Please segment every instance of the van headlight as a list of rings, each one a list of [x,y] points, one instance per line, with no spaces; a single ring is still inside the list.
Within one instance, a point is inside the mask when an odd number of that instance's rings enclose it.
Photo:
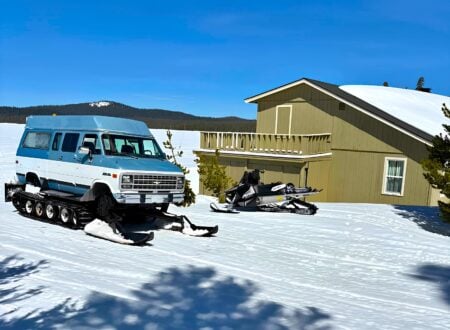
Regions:
[[[123,175],[122,178],[122,183],[132,183],[132,175]]]
[[[184,177],[177,177],[176,182],[177,189],[182,189],[184,186]]]

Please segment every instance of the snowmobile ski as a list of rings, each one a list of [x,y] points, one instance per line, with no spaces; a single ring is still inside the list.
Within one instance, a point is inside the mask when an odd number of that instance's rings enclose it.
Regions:
[[[160,212],[153,214],[152,216],[154,224],[159,228],[168,230],[177,231],[190,236],[205,237],[209,237],[215,235],[218,231],[218,226],[202,226],[193,224],[185,215],[178,215],[160,211]]]
[[[85,233],[89,235],[111,241],[117,243],[129,245],[143,245],[149,241],[153,240],[154,236],[153,232],[146,233],[136,232],[123,232],[117,224],[113,223],[108,223],[99,219],[95,219],[87,224],[84,228]]]
[[[220,213],[240,213],[240,212],[233,208],[220,206],[213,202],[209,204],[212,211]]]

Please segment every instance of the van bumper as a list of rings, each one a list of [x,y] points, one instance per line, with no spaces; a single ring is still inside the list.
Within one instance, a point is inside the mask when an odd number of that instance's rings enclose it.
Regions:
[[[184,194],[182,193],[157,194],[140,193],[117,193],[113,195],[117,202],[121,204],[152,204],[175,203],[179,203],[183,202],[184,198]]]

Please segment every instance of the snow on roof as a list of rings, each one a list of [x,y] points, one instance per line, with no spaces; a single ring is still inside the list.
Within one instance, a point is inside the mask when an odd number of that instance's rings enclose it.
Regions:
[[[355,96],[389,114],[433,136],[445,131],[442,126],[447,120],[441,111],[443,102],[450,107],[450,97],[437,94],[422,92],[414,90],[380,86],[358,85],[345,85],[338,87],[346,92]]]

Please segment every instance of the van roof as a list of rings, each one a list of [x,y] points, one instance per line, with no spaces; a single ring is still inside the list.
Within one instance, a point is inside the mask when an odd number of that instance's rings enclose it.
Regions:
[[[104,116],[72,115],[66,116],[28,116],[26,122],[26,128],[31,129],[71,130],[72,131],[102,131],[144,136],[152,136],[147,126],[144,122],[130,119]]]

